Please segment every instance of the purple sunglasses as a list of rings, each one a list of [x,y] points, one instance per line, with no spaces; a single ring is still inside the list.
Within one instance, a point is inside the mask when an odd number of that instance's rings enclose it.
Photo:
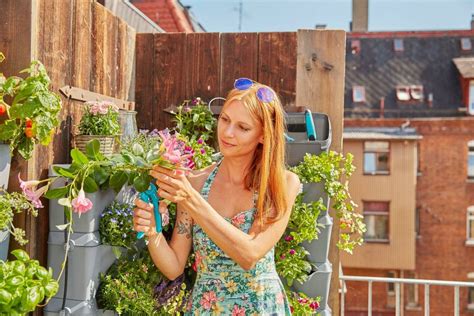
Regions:
[[[257,98],[261,101],[266,103],[270,102],[274,100],[274,95],[273,91],[269,89],[270,88],[264,86],[259,88],[256,93]],[[246,90],[248,89],[256,83],[252,80],[248,78],[240,78],[235,80],[234,84],[234,88],[238,89],[239,90]]]

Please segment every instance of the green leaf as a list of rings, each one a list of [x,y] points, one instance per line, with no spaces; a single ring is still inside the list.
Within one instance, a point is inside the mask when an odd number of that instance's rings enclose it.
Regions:
[[[24,261],[28,261],[30,259],[28,255],[24,250],[20,249],[16,249],[11,252],[12,255],[19,260]]]
[[[84,179],[84,191],[88,193],[93,193],[97,191],[98,191],[99,188],[97,184],[91,176],[91,175]]]
[[[68,198],[61,198],[58,200],[58,204],[62,206],[71,207],[72,207],[71,200]]]
[[[58,199],[65,196],[69,192],[69,188],[67,187],[59,187],[61,188],[57,188],[49,189],[43,196],[49,199]]]
[[[30,159],[34,148],[34,144],[32,140],[32,139],[24,137],[18,145],[17,148],[18,153],[26,160]]]
[[[109,177],[109,173],[104,169],[106,168],[97,166],[92,174],[92,176],[96,183],[100,186],[105,183],[108,179]]]
[[[62,231],[63,231],[70,225],[68,224],[64,224],[60,225],[56,225],[56,229],[57,228]]]
[[[70,179],[74,179],[75,175],[70,172],[70,170],[59,166],[53,166],[53,169],[56,174],[57,172],[57,174]]]
[[[149,187],[151,179],[151,175],[150,177],[147,173],[142,173],[134,180],[133,185],[137,191],[142,192],[146,191]]]
[[[198,115],[197,113],[193,115],[192,121],[195,123],[199,120],[199,113]]]
[[[17,127],[15,120],[6,120],[6,121],[0,124],[0,140],[6,141],[10,140],[14,137],[15,133],[15,130]]]
[[[120,190],[127,181],[128,180],[128,176],[125,172],[121,171],[119,171],[114,173],[113,173],[109,180],[109,186],[115,190],[116,192],[120,191]]]
[[[101,161],[104,160],[104,157],[102,153],[100,153],[100,144],[98,140],[97,139],[93,139],[95,140],[89,141],[86,145],[86,155],[91,159],[93,159],[97,161]]]
[[[87,164],[89,161],[87,157],[79,150],[75,148],[71,150],[71,157],[73,160],[73,162],[75,162],[81,165]]]

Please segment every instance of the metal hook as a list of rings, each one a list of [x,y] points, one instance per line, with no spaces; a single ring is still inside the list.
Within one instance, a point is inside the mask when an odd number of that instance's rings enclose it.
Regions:
[[[212,113],[211,107],[211,103],[215,100],[223,100],[225,101],[226,99],[222,97],[216,97],[212,99],[208,102],[208,108],[211,113]]]

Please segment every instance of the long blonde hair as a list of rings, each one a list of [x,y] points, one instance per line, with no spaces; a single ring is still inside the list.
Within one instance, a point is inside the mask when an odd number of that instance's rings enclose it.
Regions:
[[[246,175],[245,181],[245,185],[248,190],[256,190],[258,187],[257,211],[256,218],[262,224],[272,223],[281,218],[286,211],[287,206],[285,166],[285,140],[284,136],[285,128],[284,112],[280,100],[274,90],[267,86],[255,82],[249,89],[245,90],[234,89],[229,92],[226,99],[225,106],[235,100],[241,101],[249,112],[251,116],[261,124],[263,133],[263,144],[259,144],[255,152],[253,160],[250,168],[251,172]],[[273,92],[275,98],[270,102],[263,102],[258,99],[256,94],[258,89],[264,86]]]

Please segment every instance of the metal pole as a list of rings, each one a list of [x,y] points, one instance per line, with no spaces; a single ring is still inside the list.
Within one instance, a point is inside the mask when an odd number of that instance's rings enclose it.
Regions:
[[[368,316],[372,316],[372,283],[374,282],[370,281],[368,283]]]
[[[345,282],[346,281],[342,280],[341,298],[341,305],[340,307],[341,311],[340,315],[343,316],[344,316],[345,306]]]
[[[396,301],[396,316],[400,316],[400,283],[395,283]]]
[[[460,309],[459,302],[459,286],[455,286],[454,289],[454,314],[455,316],[459,316]]]
[[[425,284],[424,287],[425,287],[424,296],[424,314],[425,316],[429,316],[430,315],[430,311],[429,294],[429,284]]]

